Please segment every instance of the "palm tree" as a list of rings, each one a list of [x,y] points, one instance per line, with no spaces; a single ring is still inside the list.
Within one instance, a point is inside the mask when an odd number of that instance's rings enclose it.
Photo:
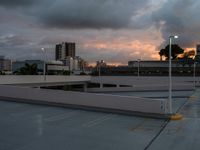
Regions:
[[[163,57],[165,53],[165,49],[161,49],[159,53],[160,57],[160,61],[162,61],[162,57]]]
[[[171,55],[173,60],[175,60],[179,54],[183,54],[184,53],[184,49],[182,49],[179,45],[175,44],[170,45],[172,46],[172,48]],[[166,49],[161,49],[159,53],[160,56],[165,56],[167,61],[168,59],[169,61],[169,45],[168,45],[164,48]]]
[[[19,75],[38,75],[38,71],[37,64],[30,64],[26,63],[25,66],[16,71],[15,73]]]

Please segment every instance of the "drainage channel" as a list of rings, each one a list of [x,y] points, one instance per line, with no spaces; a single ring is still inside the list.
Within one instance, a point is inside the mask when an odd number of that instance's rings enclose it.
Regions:
[[[144,150],[148,150],[148,149],[152,144],[160,135],[164,130],[170,121],[170,119],[167,119],[160,130],[148,144],[144,149]],[[174,113],[178,113],[187,103],[189,98],[177,109],[178,110]]]
[[[165,128],[168,124],[170,121],[170,119],[167,119],[164,123],[162,127],[159,131],[154,137],[148,144],[144,149],[144,150],[148,150],[148,149],[152,144],[160,135]]]

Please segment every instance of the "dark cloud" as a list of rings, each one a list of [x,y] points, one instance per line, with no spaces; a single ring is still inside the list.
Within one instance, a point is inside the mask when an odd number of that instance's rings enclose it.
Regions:
[[[37,0],[0,0],[0,6],[11,7],[21,6],[25,6],[34,4]]]
[[[91,0],[57,0],[49,5],[47,9],[43,8],[38,11],[37,15],[42,23],[47,26],[49,27],[64,28],[73,28],[77,29],[90,28],[97,29],[108,28],[115,29],[122,28],[126,28],[130,25],[131,21],[131,17],[137,14],[137,12],[141,7],[145,7],[145,5],[148,5],[148,1],[132,0]]]
[[[10,7],[21,6],[21,11],[27,15],[34,16],[38,20],[40,25],[44,25],[45,27],[62,28],[67,28],[82,29],[86,28],[91,29],[91,28],[96,29],[102,29],[106,28],[115,29],[131,27],[136,27],[138,28],[144,25],[140,22],[138,26],[138,21],[133,22],[132,17],[138,15],[138,13],[149,5],[149,0],[144,1],[138,0],[83,0],[41,0],[42,1],[36,0],[6,0],[0,0],[0,5],[6,7]],[[25,7],[29,4],[29,8]]]
[[[5,36],[1,36],[0,39],[0,47],[16,47],[16,46],[28,44],[30,41],[26,38],[22,36],[16,35],[7,35]]]
[[[185,47],[194,47],[200,40],[200,24],[199,15],[200,1],[194,0],[162,0],[158,2],[151,0],[0,0],[0,18],[1,22],[0,27],[0,50],[2,51],[8,49],[13,56],[16,50],[24,56],[32,55],[32,53],[36,56],[35,51],[40,51],[40,47],[52,45],[52,56],[54,53],[54,49],[55,43],[65,41],[74,41],[80,45],[77,44],[80,51],[83,51],[82,55],[87,56],[88,59],[95,60],[101,57],[114,61],[118,60],[122,62],[128,61],[125,58],[129,59],[139,57],[141,51],[146,50],[150,59],[155,56],[150,57],[154,50],[154,49],[147,46],[145,48],[145,42],[150,44],[152,46],[158,46],[162,41],[162,37],[167,40],[170,34],[177,34],[181,37],[177,41],[180,46]],[[84,46],[85,43],[89,43],[94,46],[94,42],[98,43],[100,40],[102,44],[108,42],[108,48],[104,50],[93,47],[89,48]],[[135,40],[138,40],[141,44],[138,45],[139,49],[136,49],[137,44],[133,43],[133,47],[121,48],[112,47],[113,41],[117,44],[122,43],[121,45],[125,46]]]
[[[162,34],[164,39],[168,39],[169,36],[175,34],[179,35],[180,39],[178,40],[181,46],[186,47],[194,47],[200,40],[200,29],[199,31],[200,24],[199,15],[200,1],[192,0],[175,0],[177,1],[172,0],[168,0],[162,8],[154,13],[153,15],[153,19],[155,20],[157,25],[161,27]]]

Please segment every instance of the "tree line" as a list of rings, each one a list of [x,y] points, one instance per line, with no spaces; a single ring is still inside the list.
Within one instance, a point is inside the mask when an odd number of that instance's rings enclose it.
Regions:
[[[196,55],[195,57],[195,50],[186,51],[178,45],[176,44],[172,44],[171,47],[171,59],[174,60],[179,60],[187,63],[188,62],[190,61],[188,60],[193,61],[200,62],[200,58]],[[163,50],[162,48],[159,52],[160,57],[160,61],[161,59],[162,61],[164,56],[165,60],[169,60],[169,45],[167,45]]]

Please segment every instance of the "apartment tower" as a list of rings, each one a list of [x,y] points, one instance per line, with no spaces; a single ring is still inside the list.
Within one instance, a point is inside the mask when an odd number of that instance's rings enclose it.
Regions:
[[[65,60],[69,57],[75,58],[76,54],[75,53],[75,43],[64,42],[60,44],[56,44],[55,51],[55,59],[58,60]]]

